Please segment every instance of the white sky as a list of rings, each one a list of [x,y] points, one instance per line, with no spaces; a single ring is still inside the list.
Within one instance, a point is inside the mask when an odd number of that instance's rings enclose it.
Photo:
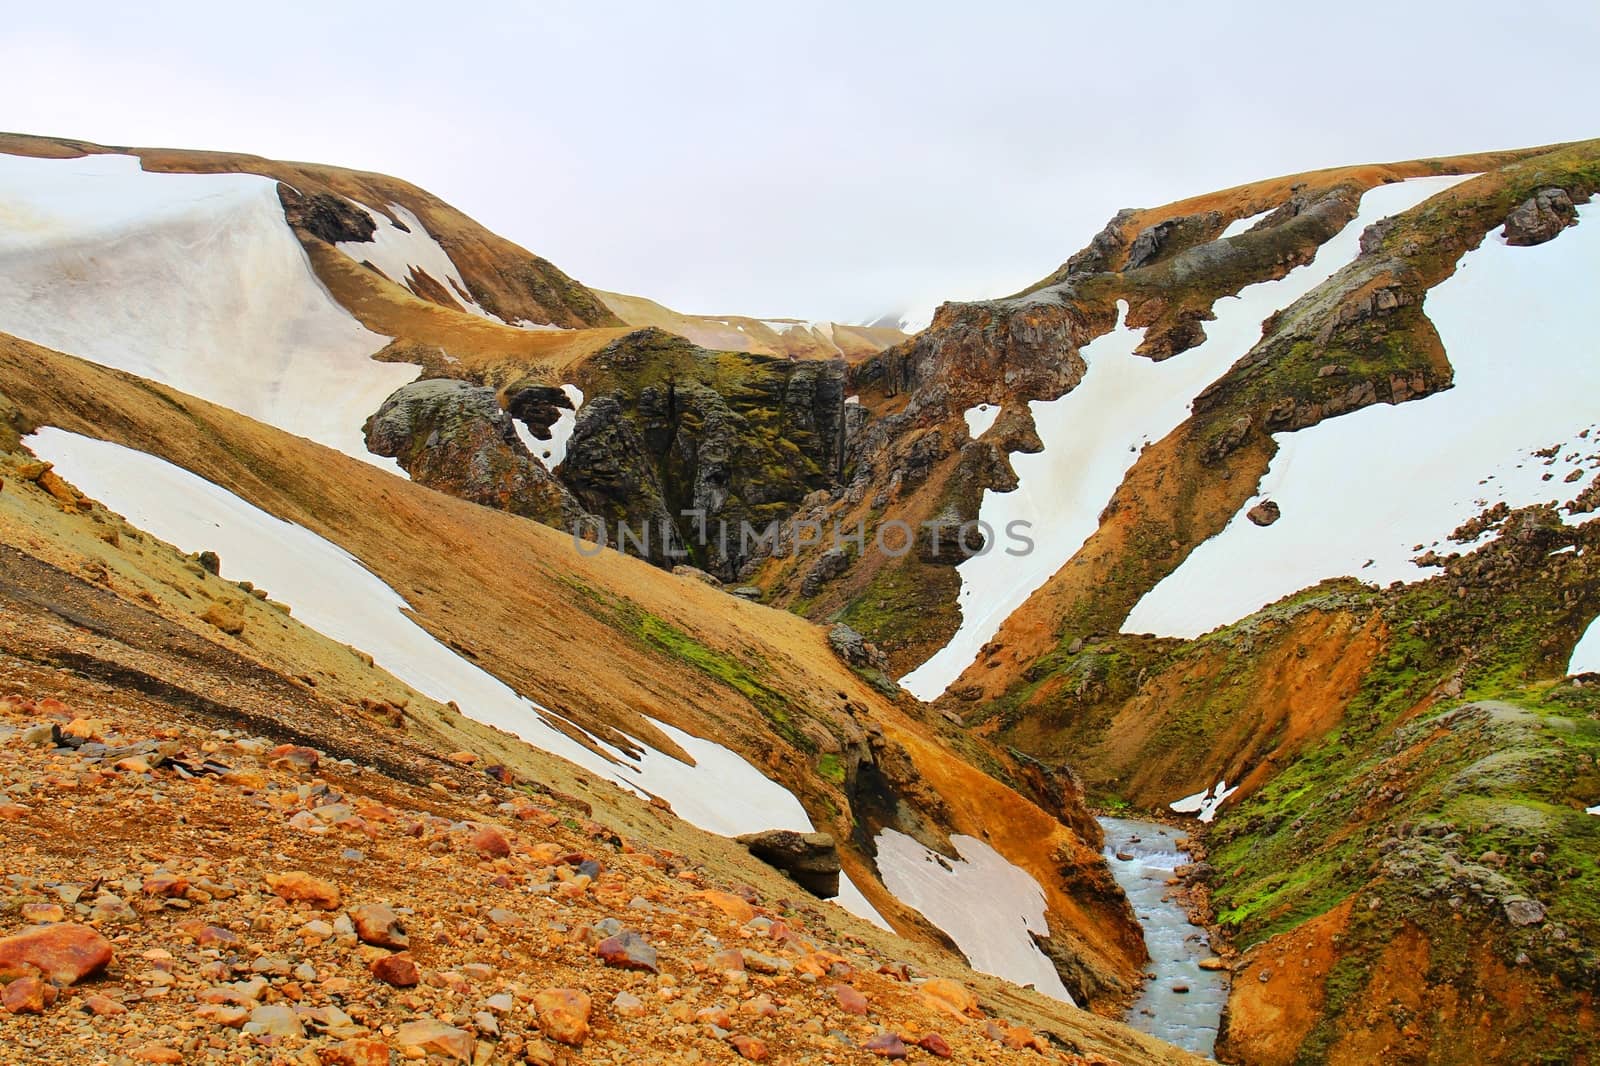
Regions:
[[[591,285],[647,295],[684,311],[856,319],[916,304],[1009,292],[1052,271],[1120,207],[1151,205],[1252,179],[1331,165],[1594,137],[1593,58],[1600,43],[1600,6],[1585,3],[1353,2],[1299,12],[1286,3],[931,3],[459,3],[309,4],[282,0],[273,4],[103,3],[7,5],[0,41],[0,127],[114,143],[229,149],[385,171],[420,184]]]

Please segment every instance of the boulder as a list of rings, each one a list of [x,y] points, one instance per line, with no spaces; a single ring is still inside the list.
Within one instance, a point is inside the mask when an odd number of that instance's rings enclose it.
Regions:
[[[843,623],[837,623],[829,631],[828,639],[831,648],[841,659],[853,666],[865,668],[883,669],[886,664],[886,658],[876,646],[866,641],[862,635],[851,627]]]
[[[836,1002],[840,1009],[849,1014],[864,1016],[869,1012],[869,1005],[867,999],[859,990],[848,984],[841,983],[831,987],[831,991]]]
[[[1272,525],[1281,517],[1281,508],[1275,501],[1265,500],[1251,508],[1247,513],[1247,517],[1250,521],[1258,526],[1264,527]]]
[[[473,849],[480,855],[487,858],[504,858],[509,856],[512,850],[510,840],[504,831],[493,825],[481,825],[474,831],[471,841]]]
[[[909,1054],[907,1047],[899,1036],[892,1032],[883,1032],[868,1038],[862,1046],[866,1050],[877,1056],[893,1060],[899,1060],[906,1059]]]
[[[691,578],[716,588],[723,588],[723,582],[717,577],[702,569],[684,564],[672,566],[672,573],[678,576]]]
[[[53,998],[54,988],[34,976],[26,976],[17,979],[4,987],[3,996],[0,1000],[6,1011],[15,1015],[44,1013],[48,1000]]]
[[[399,954],[380,958],[371,965],[371,972],[376,978],[396,988],[407,988],[414,987],[420,983],[420,972],[414,961],[407,955]]]
[[[801,583],[801,593],[805,596],[815,596],[823,586],[844,572],[850,565],[850,556],[843,548],[835,547],[823,551],[809,569]]]
[[[742,925],[756,917],[755,908],[749,901],[735,894],[716,890],[707,890],[696,894],[695,898],[701,899],[709,903],[731,920]]]
[[[824,833],[802,833],[790,830],[770,830],[741,836],[737,838],[754,856],[781,870],[803,887],[820,898],[832,898],[838,895],[841,871],[841,863],[836,842],[831,835]]]
[[[1565,189],[1554,187],[1540,190],[1511,211],[1504,223],[1503,235],[1507,243],[1514,246],[1530,246],[1544,243],[1554,238],[1567,226],[1575,225],[1578,220],[1575,206]]]
[[[920,992],[925,1002],[933,1008],[947,1012],[959,1018],[964,1019],[978,1011],[979,1003],[977,995],[961,983],[947,978],[933,978],[920,985]]]
[[[315,877],[303,871],[292,871],[281,875],[268,875],[265,879],[270,890],[284,900],[291,902],[305,902],[318,909],[333,910],[339,906],[341,895],[339,887],[330,881]]]
[[[729,1042],[740,1056],[747,1061],[763,1062],[769,1058],[770,1052],[766,1043],[761,1038],[745,1034],[736,1034],[729,1037]]]
[[[1515,926],[1530,926],[1542,923],[1546,915],[1546,909],[1543,904],[1535,900],[1523,897],[1514,897],[1504,901],[1504,910],[1508,920]]]
[[[418,1048],[429,1055],[435,1055],[451,1060],[462,1062],[472,1062],[476,1041],[470,1033],[432,1018],[423,1018],[400,1026],[395,1038],[396,1045],[402,1049]]]
[[[15,935],[0,939],[0,980],[9,980],[38,973],[58,986],[69,986],[102,971],[114,958],[113,946],[105,937],[89,926],[78,924],[54,924],[26,929]]]
[[[647,971],[653,973],[659,972],[656,949],[641,936],[631,931],[625,931],[600,941],[595,950],[596,955],[608,966],[628,970]]]

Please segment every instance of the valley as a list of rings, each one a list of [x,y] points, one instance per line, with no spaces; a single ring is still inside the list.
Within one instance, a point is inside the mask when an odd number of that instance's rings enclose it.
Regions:
[[[1052,1060],[1073,1063],[1593,1062],[1600,966],[1600,688],[1599,451],[1592,403],[1599,141],[1309,171],[1120,214],[1050,276],[1009,298],[942,305],[920,332],[797,318],[694,314],[584,284],[406,181],[332,166],[0,134],[0,475],[0,975],[6,984],[0,1055],[31,1062],[66,1039],[101,1039],[120,1062],[620,1062],[659,1042],[676,1061]],[[106,960],[67,981],[6,964],[8,945],[93,932]],[[380,905],[410,930],[397,953],[355,928]]]

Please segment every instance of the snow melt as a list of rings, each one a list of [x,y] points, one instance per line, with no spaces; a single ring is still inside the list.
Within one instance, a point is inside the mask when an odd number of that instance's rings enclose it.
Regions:
[[[932,851],[909,836],[887,828],[876,839],[878,870],[888,890],[951,937],[974,969],[1025,985],[1065,1002],[1074,1002],[1051,962],[1030,935],[1049,936],[1044,893],[1034,878],[977,838],[957,834],[950,839],[961,858],[952,861]]]
[[[643,754],[636,760],[600,739],[589,737],[604,755],[585,747],[551,724],[557,714],[521,696],[498,679],[459,656],[407,616],[408,602],[345,550],[302,527],[277,518],[224,489],[162,458],[47,426],[25,440],[30,448],[82,491],[125,516],[135,526],[186,551],[217,550],[231,580],[248,579],[291,607],[295,618],[333,640],[361,650],[396,678],[440,702],[455,701],[468,717],[503,730],[629,790],[663,796],[683,819],[710,832],[733,835],[777,827],[810,832],[813,826],[796,797],[729,749],[649,719],[696,760],[693,767],[640,743]],[[888,928],[855,886],[843,887],[838,902],[862,917]]]
[[[396,472],[398,465],[367,453],[362,430],[365,421],[393,391],[416,377],[416,367],[371,360],[389,339],[364,329],[322,286],[283,215],[274,180],[254,175],[146,173],[135,156],[102,154],[70,159],[36,159],[0,154],[0,324],[0,329],[35,343],[165,384]]]
[[[1594,423],[1594,397],[1600,388],[1600,347],[1594,339],[1593,279],[1600,274],[1600,206],[1580,207],[1580,224],[1545,245],[1511,248],[1496,233],[1463,258],[1455,274],[1428,293],[1423,307],[1437,329],[1456,375],[1450,390],[1398,405],[1374,405],[1297,432],[1275,434],[1278,450],[1257,491],[1222,532],[1197,548],[1177,570],[1142,598],[1122,628],[1126,631],[1192,637],[1237,620],[1274,601],[1331,577],[1353,576],[1377,583],[1420,580],[1436,572],[1414,565],[1417,544],[1457,548],[1443,538],[1496,501],[1516,507],[1570,499],[1583,486],[1567,484],[1533,453],[1557,441],[1568,457],[1594,452],[1594,444],[1577,436]],[[1600,636],[1585,635],[1572,668],[1600,668]],[[1282,516],[1269,527],[1256,527],[1244,515],[1265,498],[1278,503]]]
[[[1029,403],[1044,450],[1010,455],[1019,486],[1007,494],[985,490],[978,518],[996,532],[990,543],[998,546],[960,565],[962,625],[945,647],[900,681],[920,699],[932,700],[954,681],[998,631],[1002,623],[1077,552],[1098,527],[1099,516],[1146,444],[1162,439],[1189,416],[1191,399],[1259,341],[1262,320],[1303,296],[1357,256],[1361,232],[1374,221],[1408,208],[1466,178],[1453,177],[1416,179],[1375,188],[1364,195],[1358,215],[1341,232],[1320,247],[1312,262],[1275,281],[1257,283],[1215,303],[1216,320],[1206,323],[1206,342],[1160,363],[1134,354],[1143,333],[1125,326],[1126,304],[1119,303],[1119,325],[1080,350],[1088,368],[1080,384],[1057,400]],[[1024,555],[1012,556],[1007,550],[1022,550],[1006,532],[1015,522],[1026,522],[1034,547]]]

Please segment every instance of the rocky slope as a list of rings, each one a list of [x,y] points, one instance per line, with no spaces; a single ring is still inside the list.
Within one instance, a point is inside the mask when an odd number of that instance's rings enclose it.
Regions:
[[[729,882],[674,845],[670,816],[622,834],[582,801],[494,766],[486,776],[468,751],[442,757],[414,744],[400,773],[327,752],[242,730],[230,704],[186,705],[178,686],[149,690],[76,678],[34,658],[71,630],[46,621],[43,635],[6,625],[0,671],[10,695],[0,700],[0,816],[10,868],[0,892],[0,970],[6,977],[0,1044],[10,1061],[74,1061],[86,1041],[121,1062],[275,1061],[285,1056],[361,1066],[393,1060],[559,1063],[650,1051],[662,1061],[837,1061],[840,1056],[1084,1063],[1185,1061],[1183,1056],[1084,1015],[1051,1023],[994,986],[944,976],[895,951],[869,930],[844,928],[836,912],[797,900],[769,875]],[[96,847],[83,848],[83,826],[93,822]],[[6,593],[22,574],[8,566]]]
[[[706,584],[608,553],[596,557],[575,551],[570,535],[398,481],[369,466],[182,395],[15,341],[0,346],[1,386],[24,429],[47,422],[154,451],[333,541],[406,596],[410,609],[432,635],[597,739],[621,749],[683,754],[662,722],[736,751],[795,795],[814,823],[845,843],[845,869],[879,911],[914,938],[949,947],[947,936],[883,889],[873,869],[875,840],[886,828],[904,832],[955,859],[952,834],[984,839],[1037,880],[1044,893],[1051,948],[1078,1001],[1114,1012],[1128,994],[1143,952],[1126,903],[1108,875],[1075,795],[1058,791],[1033,802],[971,766],[832,653],[821,632],[792,615],[736,600]],[[104,565],[125,566],[119,552],[94,546]],[[438,565],[438,545],[451,545],[450,565]]]

